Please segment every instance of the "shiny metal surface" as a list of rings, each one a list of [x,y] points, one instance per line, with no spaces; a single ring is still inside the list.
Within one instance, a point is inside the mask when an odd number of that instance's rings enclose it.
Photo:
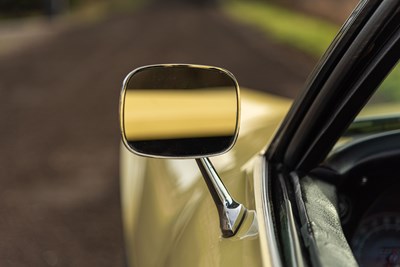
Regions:
[[[270,266],[279,267],[283,266],[279,252],[275,230],[272,216],[273,215],[270,191],[269,171],[267,163],[265,157],[260,155],[257,159],[255,166],[254,177],[256,200],[256,210],[259,215],[258,218],[259,219],[260,235],[264,235],[264,239],[261,239],[261,244],[262,248],[266,253],[262,254],[264,266]]]
[[[239,130],[240,114],[240,95],[238,83],[232,73],[224,69],[216,67],[190,64],[161,64],[159,65],[151,65],[138,68],[129,73],[124,80],[120,98],[120,126],[122,141],[129,151],[141,156],[161,158],[199,158],[220,155],[231,149],[236,142]]]
[[[229,193],[219,176],[211,162],[208,158],[202,158],[198,159],[195,159],[208,187],[211,194],[216,205],[219,214],[221,233],[222,231],[222,236],[226,238],[235,235],[242,222],[247,211],[245,207],[241,204],[235,201]]]

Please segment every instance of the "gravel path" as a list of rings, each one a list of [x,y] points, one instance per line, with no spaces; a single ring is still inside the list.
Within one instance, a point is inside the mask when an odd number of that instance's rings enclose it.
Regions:
[[[143,10],[134,14],[109,18],[105,21],[62,29],[59,33],[46,36],[43,40],[27,45],[17,53],[8,53],[0,55],[0,233],[0,266],[123,266],[124,262],[119,199],[118,160],[119,141],[118,122],[118,97],[123,78],[130,70],[145,64],[180,62],[215,65],[227,68],[236,75],[240,85],[292,97],[296,95],[315,62],[311,59],[287,48],[280,47],[267,39],[257,31],[233,22],[217,10],[184,7],[167,9],[163,8]]]

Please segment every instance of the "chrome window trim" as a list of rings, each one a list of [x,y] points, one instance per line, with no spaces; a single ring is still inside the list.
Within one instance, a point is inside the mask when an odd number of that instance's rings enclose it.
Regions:
[[[260,243],[263,266],[267,266],[282,267],[282,263],[278,247],[272,215],[272,206],[268,180],[269,179],[268,172],[268,163],[263,155],[258,155],[254,167],[254,186],[255,190],[254,192],[255,196],[257,217],[259,227]]]
[[[278,176],[279,181],[282,191],[282,199],[284,207],[286,218],[286,228],[282,231],[286,231],[288,235],[287,242],[289,254],[286,256],[286,260],[290,262],[290,266],[295,267],[301,267],[305,266],[303,255],[301,249],[301,244],[299,238],[300,235],[297,229],[294,216],[292,207],[292,203],[289,198],[287,186],[285,183],[285,178],[281,172]],[[282,217],[281,220],[282,223]]]

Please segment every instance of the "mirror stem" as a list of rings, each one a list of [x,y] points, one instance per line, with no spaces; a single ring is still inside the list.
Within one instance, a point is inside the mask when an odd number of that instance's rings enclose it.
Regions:
[[[238,203],[232,198],[219,176],[211,162],[208,158],[200,158],[195,160],[196,161],[203,176],[209,190],[216,205],[219,214],[220,222],[220,226],[222,233],[222,237],[229,237],[233,236],[237,232],[244,217],[246,212],[246,208],[242,204]]]

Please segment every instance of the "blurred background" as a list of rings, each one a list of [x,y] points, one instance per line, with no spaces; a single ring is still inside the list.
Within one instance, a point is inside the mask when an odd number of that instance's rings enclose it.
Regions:
[[[122,81],[127,73],[138,66],[160,63],[192,63],[220,66],[233,72],[242,86],[294,99],[301,89],[308,75],[356,4],[356,0],[158,0],[0,0],[0,248],[0,266],[124,266],[123,236],[121,230],[121,220],[118,166],[120,141],[118,115],[118,100]]]

